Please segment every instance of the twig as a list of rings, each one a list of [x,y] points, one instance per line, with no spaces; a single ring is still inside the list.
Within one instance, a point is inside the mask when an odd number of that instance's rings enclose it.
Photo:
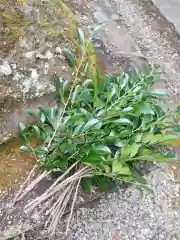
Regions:
[[[53,222],[55,218],[56,219],[58,213],[59,215],[60,211],[60,210],[63,204],[63,200],[69,190],[69,187],[67,187],[65,191],[64,190],[63,194],[61,194],[55,203],[52,207],[48,212],[47,214],[51,214],[50,215],[47,221],[46,222],[46,228],[51,220],[51,223],[49,227],[50,229]],[[55,216],[54,212],[55,214],[57,207],[59,210],[59,211]]]
[[[63,201],[63,199],[68,191],[69,191],[69,186],[64,190],[63,194],[60,194],[59,198],[58,198],[51,208],[48,210],[47,215],[49,214],[53,215],[53,213],[51,213],[55,211],[53,210],[57,207],[58,203]]]
[[[73,211],[75,203],[77,198],[79,186],[80,184],[81,178],[80,178],[76,187],[75,193],[72,204],[69,217],[67,223],[65,235],[66,233],[66,236],[69,231],[69,228],[70,222],[72,218]]]
[[[56,135],[60,125],[62,119],[65,113],[67,107],[71,98],[71,96],[73,92],[75,86],[78,80],[78,75],[84,60],[85,55],[86,51],[87,48],[89,43],[88,42],[86,48],[83,49],[82,57],[81,58],[78,68],[76,70],[75,78],[73,82],[73,84],[70,91],[69,95],[64,107],[62,114],[61,114],[56,128],[48,144],[48,148],[49,148],[53,140]]]
[[[25,206],[26,211],[29,212],[31,211],[37,206],[41,203],[46,200],[52,196],[68,183],[74,181],[75,179],[79,179],[79,177],[82,177],[87,171],[89,167],[84,167],[84,168],[80,170],[80,171],[76,173],[72,176],[68,178],[55,187],[54,188],[50,193],[49,190],[48,190],[39,197],[35,199],[29,203]]]
[[[31,183],[24,191],[22,195],[19,196],[16,200],[16,201],[20,201],[26,194],[27,196],[27,192],[28,194],[37,184],[38,183],[44,178],[50,174],[51,172],[52,171],[46,172],[48,171],[45,171],[41,174],[33,181]]]
[[[15,197],[13,201],[13,205],[16,203],[18,198],[21,194],[25,186],[34,174],[37,168],[37,166],[36,164],[30,172],[28,176],[24,182],[21,186]]]
[[[66,172],[59,177],[57,179],[46,192],[50,192],[64,177],[79,163],[79,161],[76,162],[70,166]]]
[[[30,205],[31,205],[37,201],[38,199],[43,198],[43,196],[47,195],[50,191],[51,193],[51,189],[52,191],[53,189],[58,183],[60,181],[73,169],[73,167],[77,165],[78,161],[76,162],[62,175],[52,184],[50,188],[45,191],[45,193],[44,193],[39,197],[30,202],[29,205],[25,206],[28,207]]]
[[[70,198],[74,188],[74,183],[70,185],[69,186],[68,191],[66,192],[64,201],[63,202],[60,206],[62,207],[59,209],[58,205],[54,211],[53,215],[56,216],[52,221],[52,223],[49,227],[49,232],[51,232],[51,235],[54,234],[57,227],[59,221],[62,217],[64,214],[65,209],[66,209],[68,204],[70,200]]]

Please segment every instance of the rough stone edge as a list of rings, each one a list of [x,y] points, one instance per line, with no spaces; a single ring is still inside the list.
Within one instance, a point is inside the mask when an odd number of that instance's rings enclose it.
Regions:
[[[179,38],[180,36],[180,26],[178,30],[178,27],[175,25],[177,25],[176,23],[170,20],[170,17],[169,19],[163,11],[162,11],[160,6],[158,6],[158,3],[157,5],[156,0],[151,0],[149,1],[156,10],[157,13],[158,11],[158,15],[166,21],[168,25],[169,24],[171,26],[178,36]],[[180,7],[180,2],[179,5]]]

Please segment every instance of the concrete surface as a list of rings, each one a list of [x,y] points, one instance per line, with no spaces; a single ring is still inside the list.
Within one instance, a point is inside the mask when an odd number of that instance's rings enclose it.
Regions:
[[[116,192],[108,194],[107,198],[103,198],[100,203],[96,207],[91,209],[83,208],[78,211],[73,220],[69,236],[65,237],[63,233],[63,223],[60,223],[57,235],[53,240],[57,239],[62,240],[128,240],[180,240],[180,225],[179,178],[179,166],[173,164],[168,167],[165,165],[148,175],[148,179],[150,184],[155,191],[155,197],[146,192],[144,199],[140,199],[139,191],[133,187],[126,189],[121,189]],[[127,0],[111,0],[109,1],[103,0],[93,1],[88,2],[90,15],[88,17],[82,16],[82,21],[88,25],[93,18],[95,22],[104,24],[101,34],[95,36],[102,41],[109,55],[114,56],[115,62],[113,66],[116,69],[120,67],[118,63],[122,61],[135,67],[139,68],[144,60],[152,63],[156,63],[160,64],[164,71],[162,77],[165,83],[165,87],[170,91],[172,96],[168,103],[173,107],[179,101],[180,87],[180,40],[174,30],[149,1]],[[17,233],[17,230],[28,231],[18,239],[49,239],[46,232],[39,221],[32,222],[23,218],[20,226],[17,222],[6,224],[1,232],[2,240],[10,234]],[[6,211],[6,204],[2,211]],[[6,219],[6,223],[11,220]],[[3,223],[3,217],[1,221]]]
[[[170,0],[172,1],[166,0],[152,0],[156,7],[157,7],[167,20],[171,22],[175,27],[178,33],[180,34],[180,1],[178,0]]]

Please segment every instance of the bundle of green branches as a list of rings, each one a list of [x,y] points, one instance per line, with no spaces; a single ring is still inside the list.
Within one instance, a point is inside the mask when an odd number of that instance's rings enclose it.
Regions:
[[[143,72],[138,74],[134,71],[127,73],[123,73],[119,76],[102,76],[98,68],[90,72],[89,58],[96,53],[88,52],[91,41],[85,39],[82,29],[78,29],[78,38],[81,49],[81,55],[77,59],[70,50],[64,50],[64,54],[74,70],[71,80],[60,78],[56,80],[56,88],[57,106],[49,108],[40,108],[34,111],[27,111],[27,113],[37,121],[29,127],[21,123],[19,124],[21,136],[26,145],[20,147],[24,151],[28,152],[34,156],[36,168],[40,168],[43,171],[26,185],[27,181],[16,197],[15,201],[20,200],[40,182],[44,178],[49,175],[55,178],[54,183],[40,196],[28,203],[26,207],[26,211],[32,211],[37,207],[43,205],[41,212],[46,212],[49,216],[47,223],[51,232],[54,233],[58,223],[63,216],[68,207],[70,213],[67,222],[67,232],[80,188],[89,194],[99,190],[106,191],[110,183],[124,183],[133,184],[140,188],[148,188],[147,182],[143,175],[137,168],[137,163],[146,162],[160,163],[169,161],[169,156],[167,146],[174,141],[176,141],[176,131],[179,131],[179,126],[175,126],[174,122],[167,122],[167,114],[159,104],[159,99],[167,95],[164,91],[156,90],[152,90],[152,86],[156,83],[156,75],[159,74],[159,67],[154,67],[151,69],[145,67]],[[172,129],[171,133],[163,134],[168,127]],[[32,175],[32,171],[27,179],[30,180]]]

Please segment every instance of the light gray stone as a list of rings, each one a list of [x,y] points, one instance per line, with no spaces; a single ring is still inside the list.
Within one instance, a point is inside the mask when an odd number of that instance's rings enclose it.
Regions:
[[[49,51],[47,51],[45,55],[48,60],[52,59],[53,58],[53,54]]]
[[[28,59],[31,59],[35,56],[36,52],[37,51],[29,51],[25,53],[25,57]]]
[[[36,58],[39,59],[43,60],[48,58],[44,55],[38,52],[36,54]]]
[[[9,61],[3,61],[2,65],[0,65],[0,76],[8,76],[12,74],[12,71],[10,66],[8,62]]]
[[[58,54],[62,54],[62,49],[60,47],[56,47],[55,52]]]
[[[156,7],[157,7],[167,20],[171,22],[175,27],[178,33],[180,34],[180,1],[178,0],[152,0]]]

